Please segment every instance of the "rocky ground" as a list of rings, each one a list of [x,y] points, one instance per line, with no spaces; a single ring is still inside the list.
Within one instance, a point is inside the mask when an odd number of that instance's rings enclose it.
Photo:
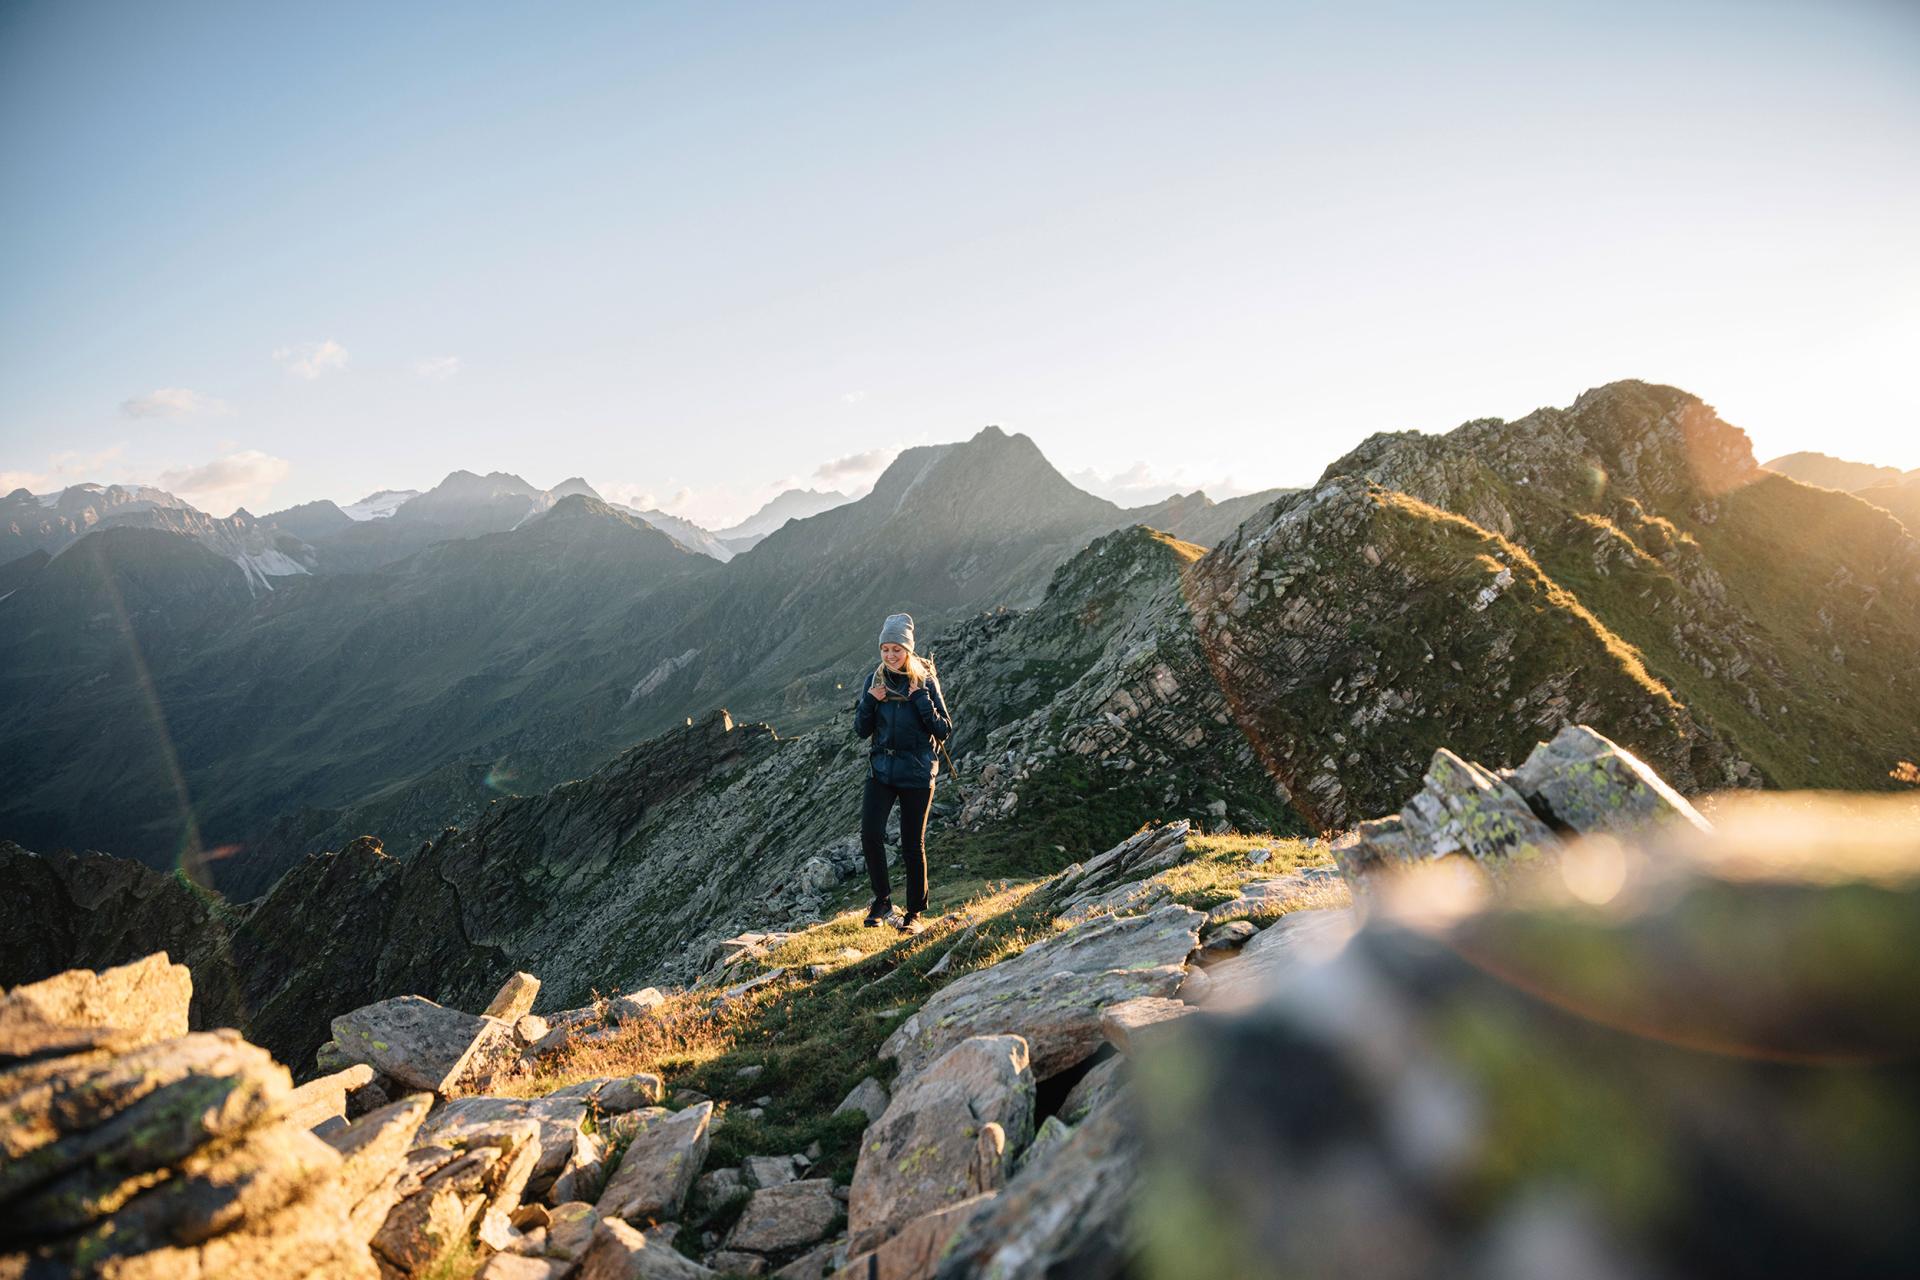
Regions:
[[[1909,801],[1845,805],[1800,797],[1696,809],[1643,761],[1587,727],[1570,727],[1508,769],[1438,751],[1400,813],[1328,842],[1203,832],[1185,821],[1154,825],[1050,877],[992,886],[918,936],[861,928],[856,913],[804,928],[752,931],[701,948],[685,982],[558,1004],[534,974],[496,974],[492,1000],[465,1009],[410,994],[340,1010],[314,1060],[285,1066],[232,1031],[189,1031],[192,979],[163,954],[102,972],[75,970],[0,994],[0,1276],[567,1278],[775,1275],[790,1277],[1469,1275],[1890,1274],[1920,1259],[1907,1202],[1920,1179],[1920,1028],[1911,994],[1920,882],[1920,816]]]

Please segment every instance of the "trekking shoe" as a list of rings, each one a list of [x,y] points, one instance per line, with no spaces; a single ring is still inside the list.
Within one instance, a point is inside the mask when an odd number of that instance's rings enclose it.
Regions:
[[[878,927],[890,917],[892,912],[891,903],[877,898],[870,908],[864,921],[864,926],[869,928]]]
[[[896,926],[902,933],[911,934],[918,934],[926,928],[918,913],[909,911],[905,913],[901,920]]]

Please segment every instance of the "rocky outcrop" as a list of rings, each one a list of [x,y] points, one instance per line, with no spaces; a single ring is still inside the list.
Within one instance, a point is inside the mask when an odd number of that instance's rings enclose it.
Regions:
[[[1054,876],[1038,893],[1045,904],[1055,909],[1057,917],[1082,919],[1124,908],[1129,910],[1158,904],[1142,883],[1154,875],[1189,858],[1187,840],[1192,824],[1182,820],[1158,826],[1149,826],[1083,864],[1073,864]]]
[[[1555,866],[1565,846],[1561,834],[1625,834],[1654,823],[1676,822],[1704,830],[1709,825],[1696,809],[1636,756],[1587,726],[1574,724],[1537,746],[1518,769],[1496,772],[1466,761],[1444,748],[1435,753],[1422,787],[1397,816],[1364,822],[1332,844],[1337,865],[1358,894],[1364,894],[1379,878],[1445,864],[1499,886],[1540,868],[1542,861]]]

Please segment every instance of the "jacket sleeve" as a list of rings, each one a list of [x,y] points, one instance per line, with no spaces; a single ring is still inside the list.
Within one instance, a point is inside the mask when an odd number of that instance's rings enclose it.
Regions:
[[[856,703],[854,719],[854,729],[856,736],[862,739],[871,738],[875,731],[878,703],[871,695],[870,690],[872,678],[872,671],[863,671],[860,681],[860,691]]]
[[[911,700],[923,727],[936,741],[945,742],[952,732],[952,723],[938,685],[937,676],[929,676],[927,683]]]

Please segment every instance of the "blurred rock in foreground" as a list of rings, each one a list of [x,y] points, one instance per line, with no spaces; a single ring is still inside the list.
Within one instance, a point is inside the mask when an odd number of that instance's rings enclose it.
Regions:
[[[1712,810],[1713,830],[1688,819],[1623,837],[1576,839],[1494,906],[1487,878],[1451,859],[1396,883],[1358,933],[1277,975],[1262,1002],[1231,1017],[1204,1012],[1178,1021],[1135,1064],[1149,1152],[1133,1226],[1148,1276],[1615,1277],[1920,1274],[1920,934],[1920,804],[1799,794],[1728,801]]]

